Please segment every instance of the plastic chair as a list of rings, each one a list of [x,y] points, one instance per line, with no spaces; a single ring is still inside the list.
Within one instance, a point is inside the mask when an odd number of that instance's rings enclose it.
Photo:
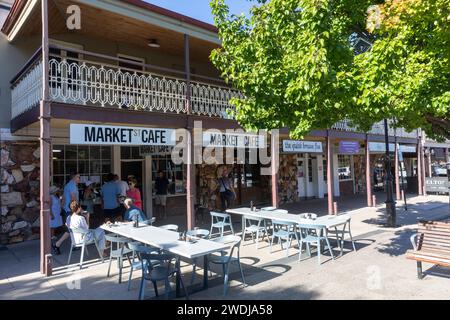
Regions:
[[[157,297],[158,295],[157,282],[165,280],[165,294],[167,299],[171,290],[170,285],[169,279],[174,275],[179,278],[180,283],[183,288],[187,300],[188,298],[188,293],[185,287],[181,276],[181,272],[179,267],[172,265],[172,260],[174,260],[175,256],[171,254],[154,254],[150,253],[138,252],[141,263],[142,272],[142,276],[139,297],[140,300],[143,300],[144,296],[145,286],[145,280],[153,282],[154,290]]]
[[[110,252],[110,256],[108,269],[107,276],[108,278],[110,275],[111,264],[113,258],[117,260],[119,272],[119,283],[121,283],[122,275],[123,263],[123,259],[125,255],[129,261],[130,267],[132,264],[129,255],[133,251],[125,246],[127,243],[131,242],[129,238],[122,237],[115,235],[105,235],[105,239],[111,243]],[[114,249],[114,244],[116,245],[116,249]]]
[[[280,220],[272,220],[273,230],[272,236],[270,244],[270,252],[272,252],[272,245],[276,237],[279,241],[282,249],[283,249],[282,240],[286,240],[288,244],[286,248],[286,257],[288,257],[289,248],[290,248],[292,240],[294,237],[300,245],[298,236],[296,230],[296,224],[293,222],[284,221]]]
[[[303,245],[305,242],[309,258],[311,255],[310,244],[317,247],[318,260],[318,264],[321,265],[321,245],[322,241],[325,241],[327,245],[333,260],[335,259],[330,245],[328,237],[326,235],[326,227],[322,225],[310,225],[300,224],[299,226],[300,230],[300,234],[299,257],[298,261],[301,261],[301,256]],[[315,234],[312,233],[311,230],[315,230]]]
[[[172,224],[168,224],[166,225],[160,226],[160,228],[168,230],[177,232],[179,227],[177,226],[179,225]]]
[[[223,237],[217,238],[212,241],[214,241],[226,244],[232,243],[231,248],[228,255],[226,255],[226,251],[222,251],[220,256],[211,255],[209,262],[215,264],[222,265],[222,268],[224,276],[224,296],[226,296],[228,289],[229,267],[232,262],[237,262],[241,275],[243,285],[245,286],[245,280],[242,267],[240,261],[240,245],[242,240],[241,237],[233,235],[228,235]],[[235,249],[238,255],[235,258],[233,255]]]
[[[186,236],[191,237],[196,237],[200,239],[207,239],[210,234],[210,232],[208,230],[204,229],[193,229],[195,230],[190,230],[186,232]],[[198,258],[195,258],[191,261],[193,261],[193,269],[190,284],[192,285],[194,281],[195,277],[196,269]]]
[[[138,223],[142,224],[141,223],[143,224],[150,225],[150,226],[153,225],[153,224],[156,220],[156,218],[154,217],[151,218],[146,220]]]
[[[314,213],[303,213],[298,216],[304,219],[310,219],[314,220],[318,218],[318,215]]]
[[[84,254],[85,250],[89,256],[87,245],[95,244],[96,248],[103,263],[104,261],[103,255],[99,247],[99,246],[94,234],[94,230],[91,229],[87,230],[74,228],[72,229],[69,228],[69,230],[71,241],[71,246],[68,259],[67,265],[69,266],[73,249],[77,247],[81,247],[81,252],[79,266],[81,270],[82,268],[84,258]],[[82,242],[76,244],[73,234],[75,233],[82,234]]]
[[[353,251],[357,251],[356,250],[355,244],[352,237],[350,225],[351,219],[349,216],[348,219],[343,226],[341,230],[338,230],[338,226],[334,227],[334,230],[328,230],[327,228],[327,234],[335,235],[337,243],[341,250],[341,255],[343,254],[344,242],[345,235],[348,234],[350,238],[351,244],[352,242]]]
[[[263,236],[262,239],[264,239],[264,235],[268,237],[268,232],[266,224],[266,220],[267,219],[250,216],[244,216],[244,229],[242,233],[243,239],[245,242],[245,236],[248,232],[249,233],[251,234],[253,243],[255,243],[254,235],[256,232],[256,247],[258,250],[260,232],[263,232]]]
[[[138,270],[142,269],[142,264],[140,260],[136,261],[135,261],[138,256],[139,253],[141,253],[158,254],[160,249],[146,246],[141,243],[136,241],[137,242],[128,242],[127,245],[130,250],[132,250],[132,260],[128,283],[128,291],[130,290],[131,284],[132,275],[134,270]],[[159,262],[154,260],[149,262],[156,264]]]
[[[211,211],[210,213],[211,217],[211,222],[210,237],[212,236],[212,232],[214,228],[216,228],[220,230],[220,237],[223,237],[224,230],[225,226],[230,228],[233,235],[234,235],[234,232],[232,224],[231,216],[228,214]]]

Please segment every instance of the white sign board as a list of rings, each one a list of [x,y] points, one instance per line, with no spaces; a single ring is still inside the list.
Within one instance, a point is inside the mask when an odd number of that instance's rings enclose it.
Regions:
[[[384,152],[386,151],[385,144],[384,142],[369,142],[369,151],[374,152]],[[392,152],[395,150],[395,146],[393,143],[389,143],[389,151],[393,151]]]
[[[318,141],[311,141],[289,140],[283,140],[283,147],[282,151],[284,152],[301,153],[322,153],[323,151],[322,146],[322,142]]]
[[[203,147],[218,148],[216,147],[235,148],[265,148],[265,140],[263,135],[250,134],[240,133],[229,133],[209,132],[207,131],[203,133]]]
[[[175,129],[135,127],[100,125],[78,124],[70,124],[70,144],[77,144],[102,145],[167,145],[172,146],[176,144],[175,137]]]
[[[414,153],[418,152],[416,150],[416,146],[411,146],[399,145],[399,148],[400,152],[410,153]]]

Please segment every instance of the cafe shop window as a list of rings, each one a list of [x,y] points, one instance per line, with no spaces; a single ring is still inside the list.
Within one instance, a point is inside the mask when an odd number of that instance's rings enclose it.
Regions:
[[[104,178],[112,169],[112,151],[110,146],[96,146],[74,145],[53,145],[52,155],[53,157],[52,165],[53,163],[52,180],[53,184],[62,187],[67,183],[72,172],[78,172],[80,175],[80,183],[82,184],[88,180],[89,180],[95,183],[94,187],[99,187],[103,184]]]
[[[339,180],[342,181],[348,180],[352,180],[351,163],[351,156],[349,155],[338,155],[338,172]]]
[[[166,177],[169,181],[168,194],[186,194],[184,164],[175,164],[171,159],[171,155],[156,155],[152,157],[152,185],[154,191],[156,177],[158,177],[158,173],[160,170],[164,172]]]

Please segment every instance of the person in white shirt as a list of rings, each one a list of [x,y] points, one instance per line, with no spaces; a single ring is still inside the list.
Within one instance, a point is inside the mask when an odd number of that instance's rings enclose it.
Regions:
[[[72,212],[71,216],[69,216],[66,222],[67,227],[73,230],[74,229],[89,230],[89,215],[84,215],[80,204],[76,201],[71,201],[70,208]],[[87,234],[76,233],[72,233],[73,239],[75,243],[80,243],[83,241],[83,237],[87,235],[88,240],[92,240],[94,236],[98,244],[99,250],[105,250],[105,237],[104,230],[100,228],[95,229],[91,230],[91,232]],[[106,251],[102,255],[107,256]]]

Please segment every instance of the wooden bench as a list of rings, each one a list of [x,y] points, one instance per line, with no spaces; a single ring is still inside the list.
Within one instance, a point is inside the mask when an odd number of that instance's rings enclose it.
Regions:
[[[450,267],[450,222],[426,221],[421,221],[418,225],[418,233],[412,236],[410,240],[413,246],[414,250],[408,250],[406,255],[407,259],[417,260],[417,270],[419,279],[423,279],[422,266],[422,262],[430,263],[436,265]]]

